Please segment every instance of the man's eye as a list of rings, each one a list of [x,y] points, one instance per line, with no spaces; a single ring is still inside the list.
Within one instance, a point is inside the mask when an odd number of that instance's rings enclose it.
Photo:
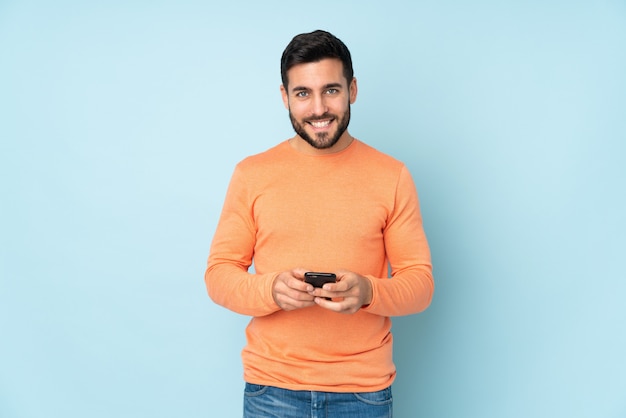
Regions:
[[[296,97],[305,97],[309,94],[308,93],[304,91],[300,91],[296,93]]]
[[[326,91],[327,94],[337,94],[338,92],[338,90],[334,88],[331,88]]]

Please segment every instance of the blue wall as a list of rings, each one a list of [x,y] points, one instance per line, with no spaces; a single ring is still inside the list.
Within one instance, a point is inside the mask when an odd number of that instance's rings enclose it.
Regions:
[[[293,135],[279,95],[279,55],[294,34],[319,28],[331,30],[351,47],[360,88],[350,128],[353,135],[406,162],[416,180],[435,265],[436,293],[432,306],[423,314],[394,320],[398,377],[394,390],[396,417],[626,417],[626,285],[624,269],[626,222],[626,4],[622,1],[440,2],[242,2],[162,1],[112,2],[3,0],[0,4],[0,411],[1,417],[240,417],[242,382],[239,354],[247,319],[212,304],[206,295],[202,272],[233,164]]]

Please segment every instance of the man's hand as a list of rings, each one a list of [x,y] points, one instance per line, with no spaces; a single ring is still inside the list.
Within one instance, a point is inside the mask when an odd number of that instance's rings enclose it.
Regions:
[[[322,289],[315,289],[312,293],[315,297],[314,302],[321,307],[337,312],[351,314],[356,312],[364,306],[370,304],[372,299],[373,293],[371,282],[366,278],[353,272],[345,271],[336,272],[338,282],[325,284]],[[326,300],[327,297],[333,299],[332,301]]]
[[[315,305],[315,297],[313,294],[314,287],[303,281],[304,277],[305,269],[296,269],[289,271],[280,273],[274,281],[272,288],[272,295],[276,303],[282,310],[289,311],[309,307]]]

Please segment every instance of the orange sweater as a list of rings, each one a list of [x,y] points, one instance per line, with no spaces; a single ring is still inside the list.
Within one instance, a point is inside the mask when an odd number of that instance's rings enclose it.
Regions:
[[[250,383],[275,386],[295,390],[311,390],[337,392],[374,391],[386,388],[393,382],[396,373],[392,358],[391,316],[405,315],[420,312],[430,304],[434,288],[429,249],[422,225],[417,194],[409,172],[402,163],[355,139],[345,150],[334,154],[319,156],[305,155],[294,150],[286,141],[265,152],[248,158],[239,163],[234,171],[211,248],[205,278],[209,295],[217,303],[240,314],[253,316],[246,330],[247,344],[242,353],[245,380]],[[315,271],[350,270],[366,276],[373,283],[373,298],[370,305],[351,315],[334,313],[317,306],[288,312],[280,310],[272,296],[272,283],[278,273],[300,266]],[[254,260],[254,273],[248,271]],[[390,264],[392,279],[387,278]]]

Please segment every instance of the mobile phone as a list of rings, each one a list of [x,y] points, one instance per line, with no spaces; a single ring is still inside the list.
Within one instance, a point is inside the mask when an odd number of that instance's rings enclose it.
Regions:
[[[304,281],[312,285],[317,288],[321,288],[325,283],[332,283],[336,282],[336,276],[334,273],[314,272],[306,272]]]

